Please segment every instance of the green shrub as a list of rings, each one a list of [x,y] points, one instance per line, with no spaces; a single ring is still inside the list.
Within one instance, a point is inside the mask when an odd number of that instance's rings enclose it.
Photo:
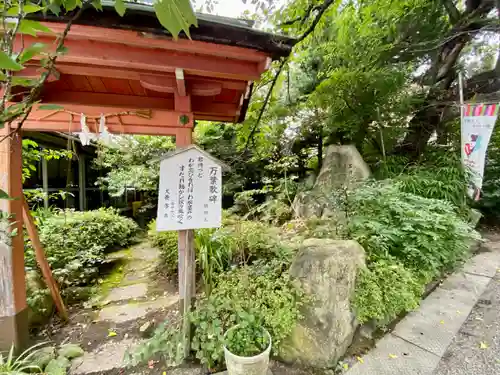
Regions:
[[[350,236],[363,246],[367,254],[368,268],[361,272],[357,282],[354,303],[358,318],[362,323],[374,318],[383,324],[394,318],[400,313],[409,311],[417,307],[422,294],[424,285],[444,272],[450,270],[468,254],[470,240],[479,237],[477,233],[458,216],[453,205],[445,200],[430,199],[400,191],[397,184],[389,180],[384,182],[360,187],[350,195],[349,201],[351,212],[349,228]]]
[[[407,269],[400,263],[391,259],[381,259],[369,265],[367,269],[362,270],[358,276],[353,303],[356,313],[357,318],[362,324],[374,318],[382,324],[387,323],[402,313],[415,309],[419,304],[424,288],[424,283],[422,279],[415,276],[413,272]]]
[[[403,263],[407,268],[424,271],[436,276],[446,269],[450,269],[467,255],[470,239],[476,237],[477,233],[465,222],[458,217],[452,205],[446,201],[424,198],[420,196],[402,192],[395,185],[387,183],[370,185],[357,189],[350,198],[352,213],[350,225],[351,236],[361,244],[367,252],[369,261],[374,261],[391,256]]]
[[[85,285],[95,281],[99,274],[99,268],[105,261],[106,252],[116,248],[126,246],[138,229],[134,221],[119,215],[117,211],[111,208],[107,209],[102,208],[98,210],[83,212],[67,211],[45,218],[39,224],[39,234],[49,263],[57,280],[63,287]],[[28,242],[26,252],[26,265],[32,269],[36,269],[36,262],[33,250]]]
[[[427,198],[445,200],[452,203],[459,208],[464,208],[467,203],[466,191],[468,178],[468,175],[462,166],[461,161],[455,152],[451,152],[443,150],[431,150],[426,153],[426,158],[420,161],[419,164],[411,164],[409,160],[402,157],[390,157],[382,164],[378,175],[387,178],[391,178],[401,191],[421,196]]]
[[[177,274],[178,268],[178,231],[172,231],[156,232],[156,220],[152,220],[148,226],[148,237],[152,245],[156,247],[160,250],[161,262],[161,270],[168,275],[173,275]]]
[[[222,274],[217,279],[216,285],[211,294],[198,300],[190,317],[194,327],[192,346],[197,358],[210,369],[220,368],[224,359],[223,349],[225,332],[234,325],[250,321],[258,322],[264,328],[268,330],[273,340],[273,353],[278,353],[283,340],[291,333],[300,316],[299,309],[302,303],[303,293],[290,279],[288,272],[289,263],[274,261],[257,262],[251,266],[244,266]],[[137,348],[134,353],[130,353],[130,360],[134,364],[146,361],[158,354],[162,355],[168,365],[178,364],[183,350],[180,332],[180,322],[165,322],[155,333],[152,338]]]
[[[246,319],[248,313],[252,315],[270,332],[273,342],[273,353],[278,353],[282,342],[291,332],[300,316],[299,309],[301,303],[302,293],[292,282],[287,271],[289,265],[276,261],[270,262],[258,262],[251,266],[245,266],[221,275],[210,296],[197,301],[192,320],[195,327],[193,342],[193,349],[196,353],[196,357],[210,368],[214,367],[223,362],[223,335],[226,330]]]
[[[282,245],[279,239],[279,230],[264,223],[246,220],[235,220],[231,216],[223,220],[223,226],[219,229],[203,229],[195,231],[195,244],[197,256],[198,271],[208,270],[207,256],[211,256],[214,261],[209,263],[221,271],[226,269],[232,264],[247,264],[259,259],[272,259],[276,257],[287,257],[289,253],[288,247]],[[156,222],[152,221],[149,225],[148,235],[152,245],[160,249],[162,258],[162,266],[168,274],[176,274],[178,261],[177,232],[173,231],[163,232],[156,232]]]

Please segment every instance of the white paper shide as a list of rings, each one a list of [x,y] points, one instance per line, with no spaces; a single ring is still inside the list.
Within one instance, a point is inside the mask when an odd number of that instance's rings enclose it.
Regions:
[[[202,228],[215,228],[221,225],[222,208],[221,204],[222,192],[222,168],[217,160],[195,146],[191,146],[183,150],[179,150],[161,161],[157,225],[157,231],[182,230]]]

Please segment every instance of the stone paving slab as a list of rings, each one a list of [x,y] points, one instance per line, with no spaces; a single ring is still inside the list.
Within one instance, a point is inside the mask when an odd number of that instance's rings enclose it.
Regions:
[[[122,305],[104,307],[99,313],[97,321],[109,321],[117,323],[122,323],[127,321],[139,319],[145,316],[152,311],[168,308],[179,301],[178,296],[166,296],[164,297],[160,297],[153,301],[134,303],[129,303]]]
[[[121,301],[146,297],[148,289],[148,283],[137,283],[139,284],[134,284],[122,287],[113,288],[105,299],[110,302],[114,302]]]
[[[419,309],[410,313],[397,325],[392,333],[387,335],[378,342],[375,348],[362,358],[363,363],[356,363],[346,374],[351,375],[431,375],[481,296],[488,286],[500,265],[500,252],[496,251],[478,254],[465,265],[463,270],[458,271],[449,277],[433,292],[422,302]]]
[[[463,324],[480,295],[485,290],[490,278],[459,273],[453,275],[439,288],[421,303],[420,309],[411,313],[397,325],[393,333],[397,336],[437,355],[442,356],[455,335]]]
[[[497,272],[500,261],[500,252],[484,252],[486,253],[481,253],[470,259],[464,266],[463,271],[473,274],[480,275],[488,277],[494,277]]]
[[[81,357],[74,360],[71,365],[70,372],[71,375],[77,375],[101,372],[112,370],[118,368],[122,368],[124,365],[124,361],[127,351],[132,349],[140,344],[140,340],[126,339],[124,340],[115,342],[115,341],[108,342],[98,347],[91,352],[87,352]]]
[[[362,358],[363,363],[356,363],[348,372],[349,375],[428,375],[439,363],[440,357],[435,355],[391,334],[388,334],[378,342],[376,348]]]

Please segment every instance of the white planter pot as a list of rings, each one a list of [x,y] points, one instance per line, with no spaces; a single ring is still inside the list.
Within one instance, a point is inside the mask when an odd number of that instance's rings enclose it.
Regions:
[[[267,375],[268,370],[271,347],[272,346],[271,337],[267,330],[263,329],[269,339],[269,344],[265,351],[253,357],[243,357],[231,353],[224,344],[224,352],[228,375]],[[239,326],[234,326],[226,332],[224,337],[226,337],[228,332],[238,327]]]

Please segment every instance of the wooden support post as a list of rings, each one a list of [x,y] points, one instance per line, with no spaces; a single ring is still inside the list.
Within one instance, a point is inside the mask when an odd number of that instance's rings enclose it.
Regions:
[[[16,133],[0,142],[0,188],[8,194],[11,200],[0,199],[0,211],[4,215],[10,215],[9,222],[0,219],[0,351],[9,350],[12,345],[21,348],[27,344],[28,338],[28,312],[26,298],[26,290],[24,260],[24,250],[22,204],[23,200],[22,179],[22,154],[21,135]],[[6,126],[0,130],[0,138],[8,134],[12,129]]]
[[[86,187],[85,164],[85,157],[82,153],[81,155],[78,155],[78,163],[79,185],[79,207],[80,211],[85,211],[86,209]]]
[[[188,357],[191,349],[191,326],[188,315],[192,305],[195,293],[195,263],[194,240],[194,230],[184,230],[178,232],[179,274],[179,287],[180,303],[179,307],[183,320],[182,326],[184,343],[184,358]],[[180,148],[188,146],[192,143],[192,127],[185,127],[176,138],[176,147]],[[176,94],[175,99],[176,111],[182,111],[191,112],[191,103],[190,96],[184,96],[180,97]]]
[[[42,177],[42,183],[44,195],[44,206],[47,210],[49,207],[49,194],[48,173],[48,164],[46,159],[42,157],[41,161]]]
[[[60,316],[64,320],[68,320],[68,314],[60,294],[59,289],[55,280],[53,277],[51,269],[46,259],[42,244],[41,244],[36,227],[27,204],[25,200],[23,200],[23,217],[27,231],[31,240],[32,245],[35,251],[35,256],[40,269],[51,294]]]

